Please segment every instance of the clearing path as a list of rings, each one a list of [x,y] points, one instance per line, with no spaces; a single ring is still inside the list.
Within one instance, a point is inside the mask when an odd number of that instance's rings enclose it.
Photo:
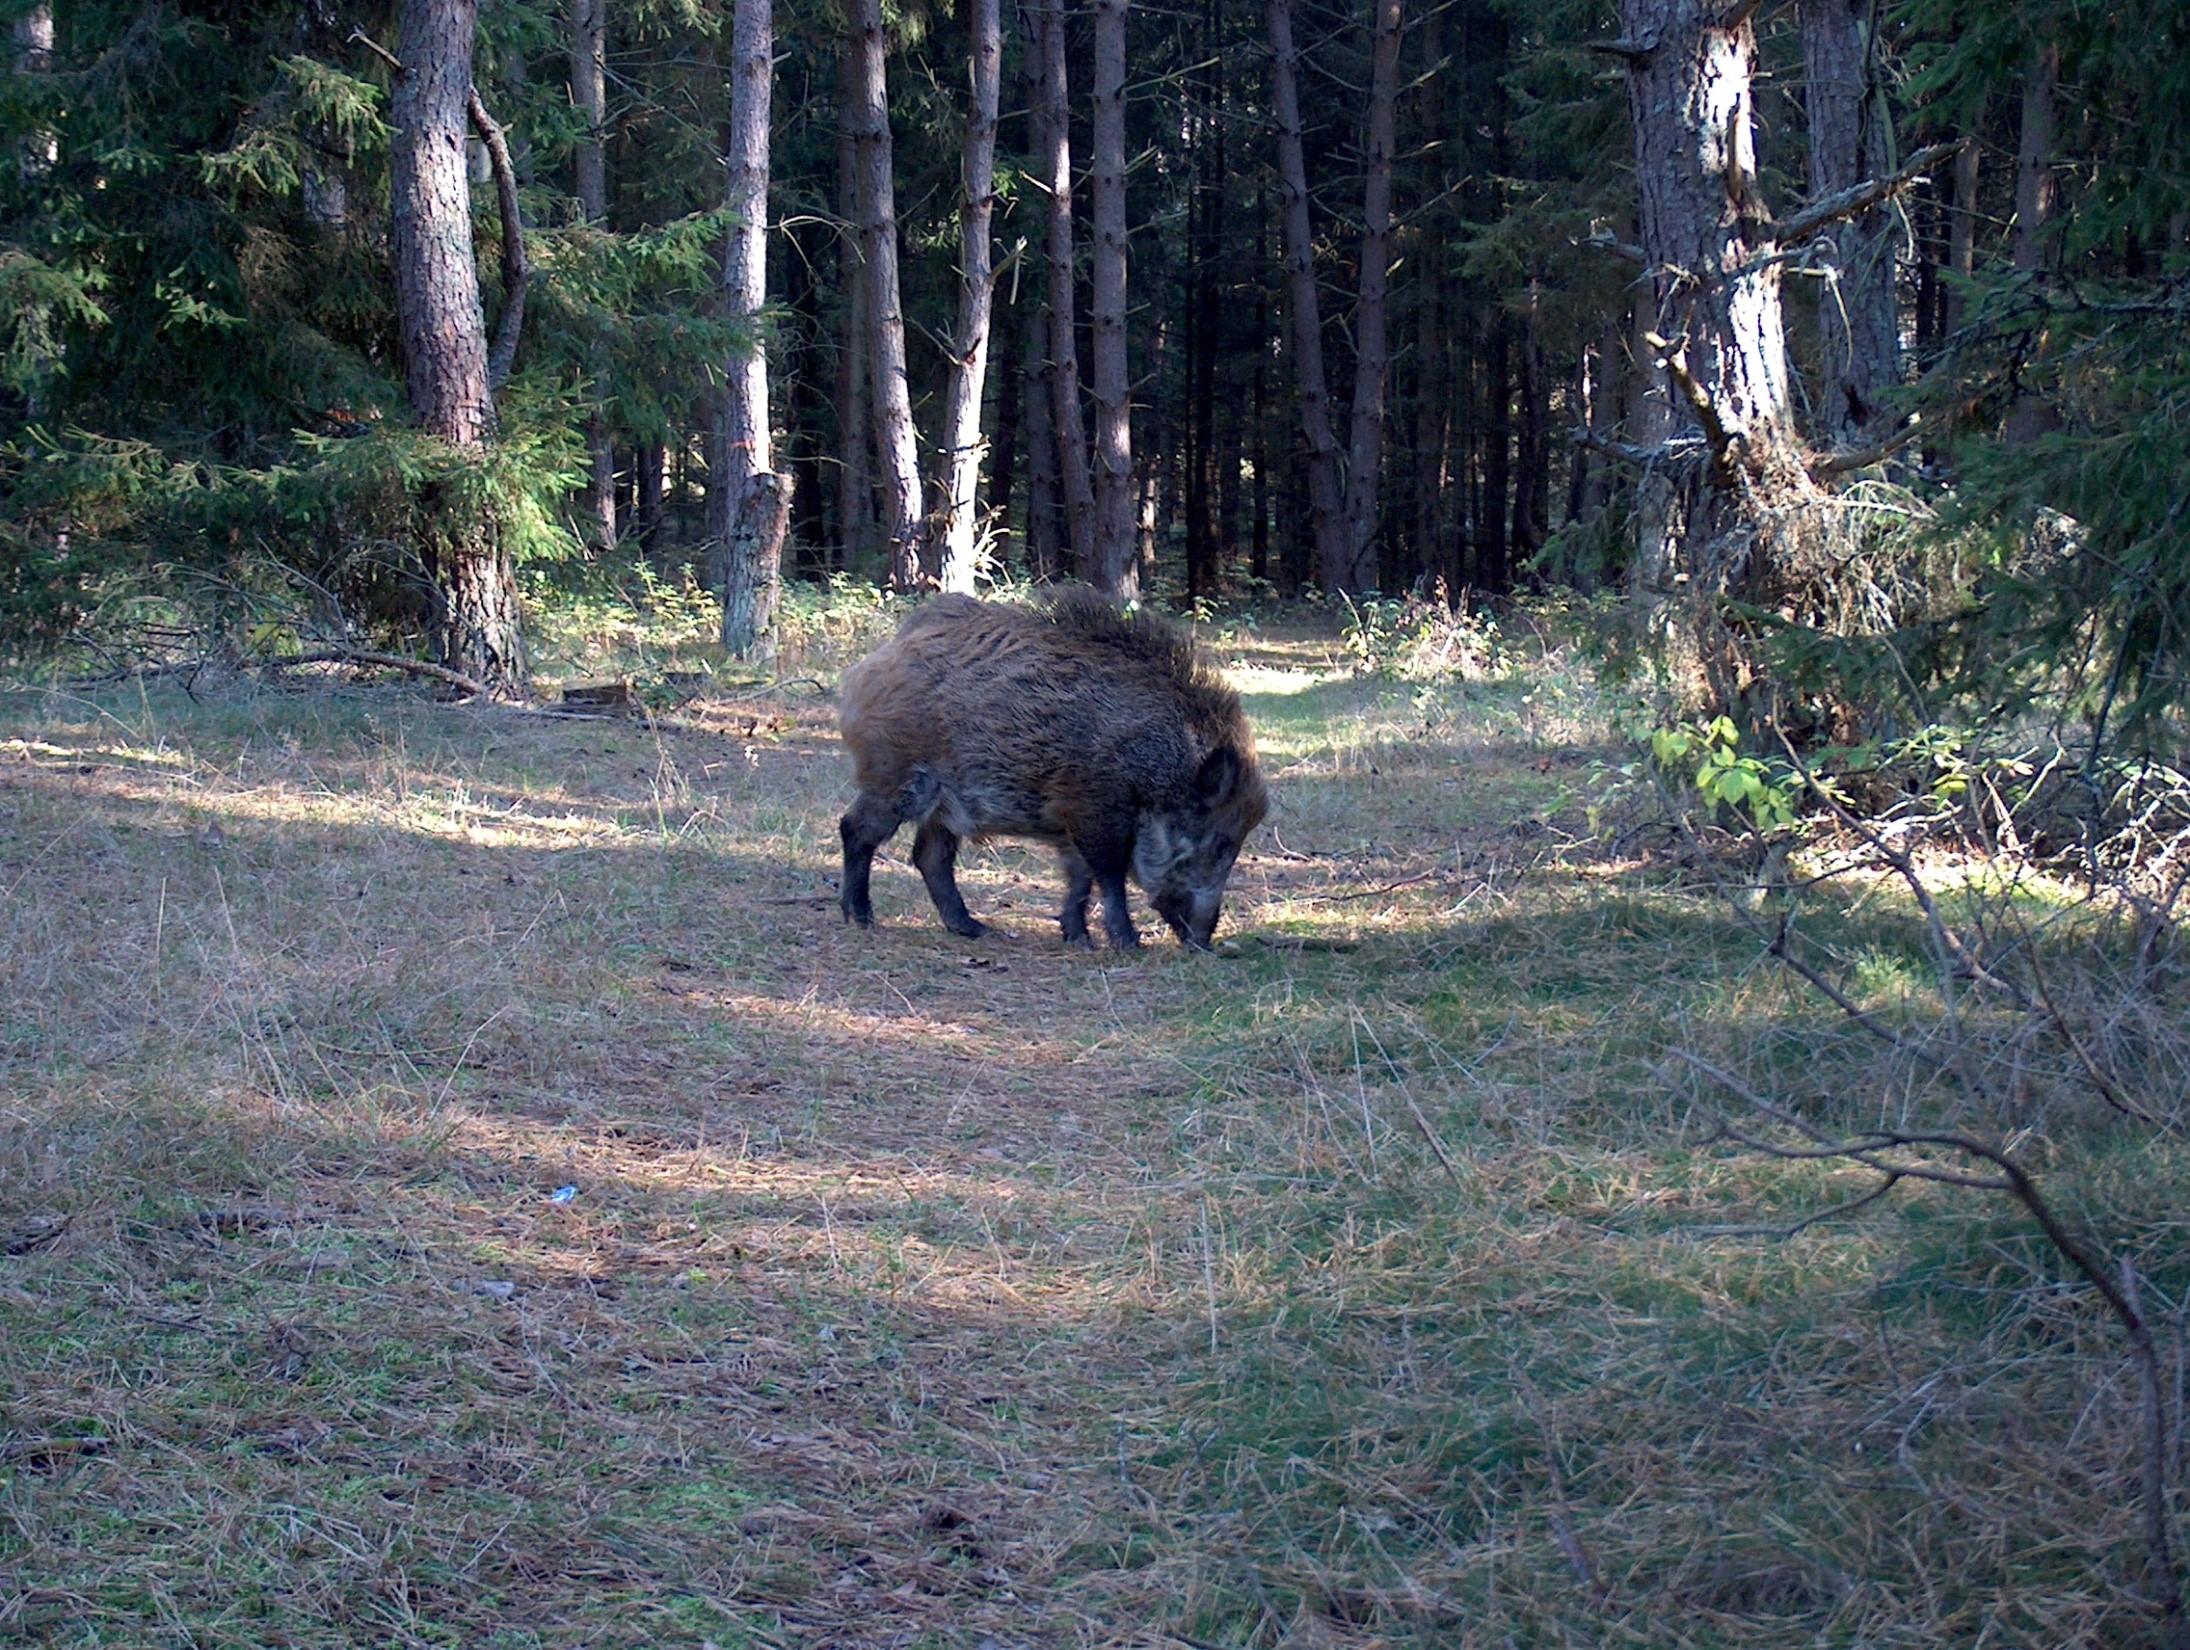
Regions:
[[[1077,954],[1055,939],[1056,870],[1011,845],[969,853],[968,902],[1007,936],[967,943],[939,927],[898,840],[878,865],[874,932],[837,921],[835,820],[848,791],[826,697],[798,687],[659,727],[458,709],[377,693],[14,695],[0,703],[0,1638],[66,1645],[1399,1646],[1646,1642],[1934,1644],[2057,1600],[2005,1601],[1983,1579],[2006,1542],[2054,1543],[2071,1571],[2110,1541],[2081,1504],[1944,1509],[1862,1453],[1861,1423],[1936,1370],[1928,1307],[1875,1303],[1877,1232],[1783,1248],[1686,1236],[1732,1209],[1832,1201],[1832,1170],[1751,1165],[1682,1142],[1683,1109],[1653,1065],[1668,1033],[1744,1038],[1798,1014],[1715,905],[1582,840],[1606,725],[1594,689],[1564,660],[1424,684],[1346,675],[1320,642],[1235,646],[1276,807],[1236,873],[1219,956]],[[1992,1423],[1976,1359],[1905,1451],[1967,1451]]]

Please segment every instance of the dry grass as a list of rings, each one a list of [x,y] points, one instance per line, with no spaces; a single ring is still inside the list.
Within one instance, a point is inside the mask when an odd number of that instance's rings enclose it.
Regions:
[[[1054,873],[1016,848],[973,856],[968,900],[1012,935],[973,947],[942,932],[900,856],[877,872],[878,930],[846,933],[829,889],[843,788],[827,699],[808,690],[695,711],[676,731],[522,718],[359,692],[0,700],[0,1637],[48,1644],[981,1646],[2133,1643],[2147,1630],[2130,1501],[2131,1394],[2106,1324],[2006,1210],[1934,1189],[1785,1243],[1721,1233],[1835,1202],[1847,1171],[1755,1161],[1689,1143],[1689,1099],[1656,1072],[1675,1038],[1757,1073],[1863,1074],[1863,1051],[1771,972],[1709,899],[1576,840],[1604,708],[1561,660],[1502,681],[1399,684],[1337,675],[1333,642],[1248,636],[1233,649],[1279,800],[1235,884],[1229,957],[1072,955],[1053,940]],[[2088,1218],[2131,1243],[2171,1307],[2189,1286],[2181,1155],[2102,1135],[2062,1142]],[[1915,945],[1906,916],[1882,904],[1844,920],[1883,968]]]

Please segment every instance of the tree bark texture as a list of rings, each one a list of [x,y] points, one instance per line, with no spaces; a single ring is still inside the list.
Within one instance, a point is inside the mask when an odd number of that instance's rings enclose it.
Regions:
[[[426,432],[468,458],[483,454],[493,427],[486,336],[473,243],[465,144],[471,99],[476,0],[406,0],[401,12],[399,58],[390,112],[394,131],[391,161],[392,235],[400,325],[411,405]],[[479,504],[475,489],[428,480],[417,499],[423,558],[436,590],[434,645],[442,663],[501,692],[522,692],[522,629],[512,561],[492,503]]]
[[[608,0],[571,0],[569,11],[570,41],[570,93],[583,129],[573,152],[573,186],[585,222],[599,224],[608,216],[605,162],[606,112],[606,52]]]
[[[872,420],[870,415],[867,346],[870,330],[867,271],[856,226],[861,222],[856,145],[851,134],[856,105],[848,63],[840,60],[840,128],[837,139],[838,209],[842,223],[853,228],[838,237],[839,292],[842,309],[837,364],[836,415],[839,449],[837,500],[837,529],[841,560],[846,567],[861,565],[873,550]]]
[[[1899,329],[1891,213],[1881,208],[1852,217],[1824,234],[1830,250],[1816,261],[1832,272],[1819,290],[1822,380],[1813,399],[1823,429],[1838,439],[1849,439],[1880,413],[1884,396],[1899,380]],[[1883,101],[1875,92],[1865,19],[1872,10],[1871,0],[1802,0],[1801,12],[1809,150],[1807,179],[1811,200],[1820,200],[1891,170]]]
[[[1952,203],[1949,234],[1949,268],[1958,276],[1966,278],[1974,272],[1976,234],[1978,222],[1981,149],[1973,133],[1966,133],[1964,146],[1956,155],[1952,172]],[[1965,295],[1952,281],[1947,286],[1942,325],[1942,335],[1950,338],[1959,326]]]
[[[772,0],[734,0],[727,154],[727,206],[733,218],[724,241],[723,310],[744,334],[727,362],[718,428],[717,484],[710,498],[713,534],[724,547],[723,643],[735,656],[748,657],[761,642],[751,625],[772,626],[783,533],[738,530],[758,478],[769,477],[786,521],[790,489],[774,472],[770,417],[768,368],[762,324],[765,303],[773,64]],[[771,557],[766,567],[741,565],[741,556]],[[767,591],[765,601],[749,593]]]
[[[2060,55],[2057,43],[2034,44],[2032,68],[2024,87],[2018,143],[2015,218],[2011,248],[2015,270],[2034,276],[2047,268],[2051,246],[2048,230],[2054,206],[2053,157]],[[2028,444],[2055,427],[2053,410],[2041,396],[2025,391],[2009,410],[2004,434],[2010,445]]]
[[[1512,584],[1508,506],[1512,495],[1512,316],[1494,302],[1484,322],[1485,350],[1482,361],[1479,492],[1472,537],[1474,583],[1483,590],[1497,595],[1510,591]]]
[[[1647,467],[1638,489],[1639,541],[1633,577],[1643,617],[1664,642],[1672,689],[1679,698],[1733,704],[1742,686],[1716,632],[1715,601],[1734,577],[1767,580],[1770,551],[1762,536],[1765,495],[1799,493],[1807,481],[1794,463],[1779,267],[1757,183],[1752,96],[1756,42],[1746,10],[1728,14],[1717,0],[1620,0],[1638,188],[1640,240],[1652,283],[1653,352],[1668,403],[1693,444]]]
[[[872,383],[875,443],[891,582],[898,590],[915,590],[923,581],[920,556],[923,510],[917,439],[911,407],[899,273],[892,142],[887,104],[886,59],[888,40],[880,0],[854,0],[850,59],[854,80],[854,124],[869,321],[868,354]]]
[[[1061,508],[1076,570],[1092,581],[1095,576],[1095,504],[1085,421],[1081,404],[1076,335],[1075,259],[1065,27],[1062,0],[1037,0],[1027,14],[1042,72],[1040,95],[1034,106],[1034,124],[1043,155],[1037,182],[1047,198],[1050,345],[1049,374],[1052,397],[1052,429],[1057,453]]]
[[[1376,550],[1386,397],[1391,191],[1398,62],[1402,19],[1401,0],[1374,0],[1374,41],[1366,138],[1363,228],[1355,322],[1355,369],[1344,514],[1343,560],[1322,570],[1327,590],[1359,591],[1377,583]]]
[[[744,478],[726,533],[723,640],[733,657],[746,660],[772,661],[776,651],[775,615],[779,593],[782,554],[789,523],[792,490],[786,476],[770,471],[757,471]]]
[[[407,381],[412,409],[428,432],[459,447],[483,447],[494,422],[488,386],[486,333],[473,242],[465,145],[477,0],[407,0],[402,9],[399,57],[406,67],[396,77],[390,112],[394,129],[391,169],[393,248]]]
[[[1549,370],[1543,345],[1540,290],[1532,283],[1519,321],[1520,359],[1517,389],[1519,423],[1515,445],[1516,465],[1513,505],[1512,547],[1516,561],[1525,565],[1543,549],[1548,538],[1550,485]]]
[[[1326,376],[1298,88],[1299,53],[1294,39],[1292,0],[1268,0],[1267,17],[1273,52],[1273,101],[1278,124],[1279,177],[1283,199],[1283,231],[1290,328],[1303,433],[1307,444],[1307,478],[1316,565],[1321,578],[1348,563],[1336,442]]]
[[[2012,252],[2015,269],[2033,272],[2044,268],[2047,260],[2046,230],[2051,219],[2054,200],[2052,166],[2060,56],[2058,45],[2049,43],[2035,46],[2033,66],[2023,92],[2018,147],[2016,215]]]
[[[1125,120],[1127,0],[1095,0],[1091,215],[1092,249],[1092,396],[1095,412],[1095,585],[1106,593],[1131,596],[1138,592],[1126,321],[1128,252],[1126,215]]]
[[[607,0],[571,0],[569,15],[570,96],[583,128],[573,153],[572,185],[584,223],[603,227],[607,219],[607,190],[605,166]],[[588,541],[597,551],[613,547],[618,535],[613,444],[607,421],[597,405],[587,421],[588,481],[582,504]],[[603,394],[606,363],[597,354],[591,365],[595,396]]]
[[[957,327],[947,386],[942,447],[944,493],[938,537],[940,582],[944,591],[971,593],[974,585],[978,485],[984,448],[981,423],[989,353],[994,286],[991,226],[994,202],[994,159],[1000,89],[1001,33],[999,0],[971,0],[968,110],[961,163],[960,272]]]
[[[1023,344],[1025,389],[1021,400],[1027,475],[1025,518],[1027,567],[1032,578],[1046,582],[1064,576],[1066,543],[1060,518],[1057,446],[1053,430],[1054,408],[1046,310],[1036,309],[1028,317]]]
[[[1010,306],[995,312],[992,299],[993,328],[991,340],[991,361],[1002,365],[997,373],[993,425],[994,435],[988,449],[987,516],[994,524],[997,561],[1004,562],[1009,554],[1012,512],[1017,489],[1017,466],[1021,451],[1020,432],[1022,376],[1018,334],[1024,322]]]

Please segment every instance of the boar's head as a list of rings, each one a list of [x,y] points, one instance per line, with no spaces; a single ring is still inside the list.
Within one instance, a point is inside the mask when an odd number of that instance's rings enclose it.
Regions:
[[[1229,746],[1219,746],[1205,757],[1194,775],[1189,796],[1184,802],[1151,810],[1140,819],[1133,855],[1133,871],[1156,910],[1186,946],[1209,951],[1220,913],[1225,886],[1245,837],[1260,823],[1267,810],[1266,791],[1253,758]]]

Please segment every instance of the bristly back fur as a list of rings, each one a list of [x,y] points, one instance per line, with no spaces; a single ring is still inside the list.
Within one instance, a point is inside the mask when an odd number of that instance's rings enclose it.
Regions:
[[[1173,684],[1190,705],[1195,721],[1206,727],[1229,723],[1240,715],[1237,695],[1191,634],[1146,608],[1128,613],[1098,591],[1075,586],[1058,593],[1048,604],[1047,617],[1062,635],[1114,650],[1124,657],[1150,665]]]

